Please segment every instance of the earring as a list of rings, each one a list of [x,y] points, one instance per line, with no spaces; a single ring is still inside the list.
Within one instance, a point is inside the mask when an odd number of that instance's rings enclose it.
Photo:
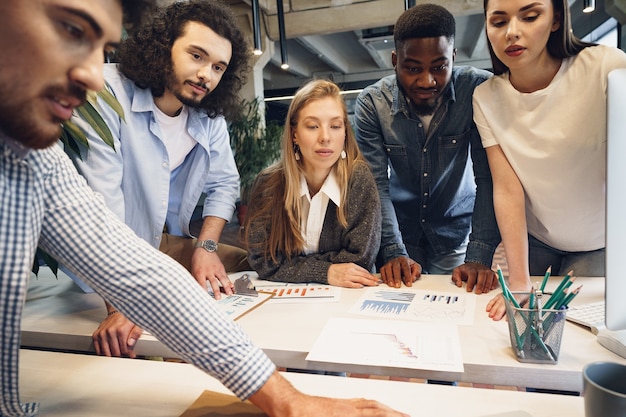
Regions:
[[[341,157],[341,159],[345,160],[347,158],[347,154],[346,154],[345,150],[342,150],[340,155]]]
[[[293,149],[295,157],[295,160],[298,161],[300,160],[300,149],[298,144],[294,142],[293,145]]]

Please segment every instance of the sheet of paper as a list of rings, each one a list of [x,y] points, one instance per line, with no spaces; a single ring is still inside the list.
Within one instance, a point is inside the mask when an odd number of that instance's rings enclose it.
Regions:
[[[222,295],[221,299],[217,301],[218,306],[221,311],[229,317],[236,320],[273,297],[273,294],[268,292],[258,292],[258,296],[254,297],[255,296],[239,295],[235,294],[228,296]],[[208,293],[213,297],[212,291]]]
[[[476,294],[468,293],[447,292],[411,289],[400,289],[384,287],[368,287],[361,298],[352,308],[350,312],[356,314],[364,315],[377,318],[395,318],[403,320],[411,320],[440,323],[449,323],[467,325],[473,325],[476,301]]]
[[[419,369],[436,370],[452,372],[463,372],[463,365],[457,325],[437,323],[417,323],[413,321],[333,318],[328,321],[308,355],[306,359],[312,361]]]
[[[339,302],[342,288],[334,286],[319,284],[302,284],[280,283],[265,281],[255,281],[254,283],[256,290],[271,293],[274,295],[271,300],[272,303],[291,303],[295,302],[299,303],[306,302],[322,303],[327,302]]]

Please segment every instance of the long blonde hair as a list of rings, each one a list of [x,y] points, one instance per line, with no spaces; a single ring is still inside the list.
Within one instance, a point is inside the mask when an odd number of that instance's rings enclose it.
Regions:
[[[257,178],[251,192],[250,205],[244,228],[244,242],[250,246],[249,234],[260,232],[250,228],[257,221],[261,224],[269,224],[266,237],[257,244],[264,247],[265,257],[277,262],[277,255],[281,253],[290,258],[303,252],[304,245],[300,226],[301,219],[300,178],[303,168],[303,161],[296,160],[292,140],[302,108],[313,101],[331,97],[341,104],[346,134],[344,148],[347,158],[338,160],[333,167],[341,192],[342,207],[337,209],[337,219],[343,227],[347,227],[348,186],[355,164],[366,163],[357,145],[356,139],[348,118],[347,108],[337,85],[327,80],[313,80],[301,87],[296,93],[289,107],[282,137],[281,152],[281,160],[262,171]]]

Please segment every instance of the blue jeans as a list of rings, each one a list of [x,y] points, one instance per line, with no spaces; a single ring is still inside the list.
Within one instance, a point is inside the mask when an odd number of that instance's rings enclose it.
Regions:
[[[605,248],[592,251],[582,252],[569,252],[556,249],[549,246],[529,235],[529,268],[531,276],[542,276],[551,264],[553,275],[564,275],[573,270],[577,276],[605,276]]]
[[[407,250],[410,257],[421,265],[423,274],[440,275],[450,275],[455,268],[464,263],[468,244],[468,237],[462,244],[448,253],[435,255],[431,246],[427,243],[418,247],[406,245]]]

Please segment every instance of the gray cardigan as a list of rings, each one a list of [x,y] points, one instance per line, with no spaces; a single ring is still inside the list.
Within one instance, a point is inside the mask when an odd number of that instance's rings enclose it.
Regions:
[[[354,263],[372,272],[379,248],[381,236],[381,211],[379,198],[375,182],[370,170],[366,164],[357,164],[349,183],[348,202],[348,225],[345,229],[339,223],[336,214],[337,207],[333,202],[329,201],[320,237],[318,253],[295,256],[289,260],[282,254],[277,255],[278,263],[274,263],[271,258],[266,259],[258,244],[266,240],[266,236],[270,233],[269,224],[263,224],[259,221],[250,225],[251,231],[249,237],[250,245],[248,259],[251,266],[257,271],[259,278],[268,280],[295,283],[304,283],[311,282],[327,284],[327,273],[330,266],[336,263]],[[258,182],[256,186],[264,186]]]

